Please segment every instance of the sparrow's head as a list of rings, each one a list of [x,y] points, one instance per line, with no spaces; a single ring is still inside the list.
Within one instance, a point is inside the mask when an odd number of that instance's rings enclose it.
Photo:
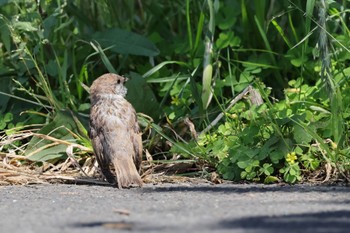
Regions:
[[[129,79],[123,77],[116,74],[108,73],[101,76],[95,80],[92,84],[90,88],[90,96],[106,94],[111,94],[120,95],[124,98],[127,92],[127,88],[124,86],[125,82]]]

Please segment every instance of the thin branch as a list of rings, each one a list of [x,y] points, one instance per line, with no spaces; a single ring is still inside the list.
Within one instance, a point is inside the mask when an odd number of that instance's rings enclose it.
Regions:
[[[227,108],[216,117],[203,131],[199,133],[199,135],[203,134],[207,132],[217,124],[222,118],[229,109],[233,107],[232,106],[240,100],[248,93],[253,89],[251,85],[250,85],[247,87],[238,95],[232,100],[231,101]]]

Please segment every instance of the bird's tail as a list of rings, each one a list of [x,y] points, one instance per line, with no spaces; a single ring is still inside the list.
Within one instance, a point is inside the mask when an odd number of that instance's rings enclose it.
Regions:
[[[142,180],[137,170],[133,160],[132,157],[125,157],[123,156],[122,158],[114,157],[112,161],[115,169],[117,185],[119,189],[123,188],[127,188],[133,185],[137,185],[137,186],[141,187],[143,184]]]

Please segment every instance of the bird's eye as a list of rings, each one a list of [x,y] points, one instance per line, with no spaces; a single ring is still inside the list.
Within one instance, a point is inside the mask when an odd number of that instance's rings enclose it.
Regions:
[[[117,84],[120,84],[121,82],[121,80],[119,78],[117,81]]]

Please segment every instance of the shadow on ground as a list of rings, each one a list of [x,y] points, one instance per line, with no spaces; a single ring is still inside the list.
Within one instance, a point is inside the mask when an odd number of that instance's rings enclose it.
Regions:
[[[230,230],[233,232],[242,232],[242,230],[249,232],[270,233],[319,233],[345,233],[349,232],[350,226],[350,211],[344,211],[336,211],[312,213],[295,214],[282,216],[269,216],[247,217],[238,219],[228,220],[226,219],[214,224],[210,224],[203,222],[199,222],[186,226],[186,229],[194,229],[209,232],[207,231]],[[125,231],[131,231],[135,230],[139,232],[181,232],[184,230],[181,224],[175,226],[173,225],[164,226],[157,225],[157,222],[150,223],[140,222],[129,222],[125,221],[117,222],[103,222],[77,223],[72,226],[75,228],[94,228],[111,229]]]
[[[148,186],[138,190],[141,192],[149,193],[156,192],[207,192],[230,193],[241,193],[256,192],[260,193],[267,192],[304,192],[350,192],[350,187],[346,186],[324,185],[279,185],[249,184],[245,185],[239,184],[212,185],[181,185],[159,186]]]
[[[350,211],[343,210],[345,211],[336,211],[312,213],[297,214],[281,216],[264,216],[252,217],[230,220],[224,220],[211,227],[213,229],[245,229],[250,231],[248,232],[258,232],[281,233],[279,232],[288,233],[302,232],[305,233],[346,233],[350,231]]]

